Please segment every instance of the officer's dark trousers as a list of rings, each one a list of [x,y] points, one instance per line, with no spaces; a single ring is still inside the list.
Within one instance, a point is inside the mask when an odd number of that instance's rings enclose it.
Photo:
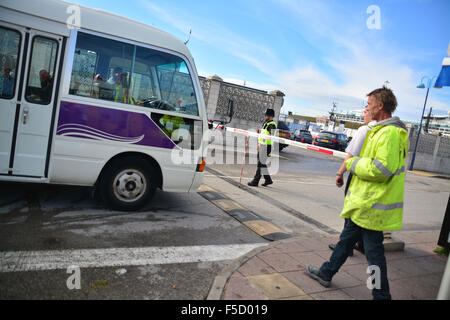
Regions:
[[[324,279],[331,280],[345,262],[348,257],[348,254],[358,240],[362,237],[364,246],[365,253],[369,266],[379,266],[379,284],[381,288],[377,289],[376,280],[377,273],[374,274],[374,286],[372,293],[374,299],[391,299],[387,275],[387,269],[383,243],[383,232],[370,230],[360,227],[348,219],[348,220],[340,236],[340,239],[330,258],[329,262],[325,262],[320,269],[320,274]],[[371,275],[367,274],[368,278]]]
[[[255,175],[254,178],[255,182],[260,180],[262,175],[264,175],[265,180],[270,180],[271,178],[268,171],[266,163],[270,153],[271,153],[271,145],[259,145],[258,159],[257,170]]]

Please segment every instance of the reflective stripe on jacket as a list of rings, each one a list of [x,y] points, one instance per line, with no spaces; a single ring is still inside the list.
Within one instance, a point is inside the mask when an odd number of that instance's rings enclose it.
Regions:
[[[271,134],[267,129],[270,124],[274,125],[276,130],[277,126],[277,125],[275,121],[271,121],[266,123],[265,124],[261,130],[261,132],[259,133],[266,135],[271,135]],[[258,137],[258,143],[262,145],[272,145],[273,143],[273,141],[271,140]]]
[[[346,163],[347,170],[352,172],[353,176],[341,215],[344,218],[350,218],[353,222],[361,227],[371,230],[384,231],[401,229],[402,224],[404,193],[405,167],[405,161],[408,145],[408,135],[405,125],[396,116],[380,122],[368,132],[360,156],[349,159]]]

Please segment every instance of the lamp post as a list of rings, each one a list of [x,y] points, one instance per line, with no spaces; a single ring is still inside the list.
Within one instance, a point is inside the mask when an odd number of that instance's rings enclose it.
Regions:
[[[433,81],[433,80],[438,77],[436,76],[430,79],[429,77],[426,76],[422,77],[421,82],[417,87],[417,88],[422,89],[427,88],[427,90],[423,109],[421,118],[418,132],[414,150],[413,155],[411,161],[409,170],[412,171],[414,165],[416,154],[418,144],[422,127],[422,124],[425,110],[428,97],[430,88]],[[428,80],[426,86],[423,81],[426,77]],[[434,88],[441,88],[441,87],[435,85]]]

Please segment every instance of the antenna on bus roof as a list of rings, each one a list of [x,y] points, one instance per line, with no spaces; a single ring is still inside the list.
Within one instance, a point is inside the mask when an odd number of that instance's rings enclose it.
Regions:
[[[184,43],[186,46],[190,40],[192,31],[192,29],[190,29],[189,36],[188,38]]]

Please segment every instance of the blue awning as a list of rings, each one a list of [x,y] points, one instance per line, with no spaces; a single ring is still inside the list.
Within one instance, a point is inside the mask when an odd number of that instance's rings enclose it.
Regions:
[[[436,81],[435,86],[441,87],[444,86],[450,86],[450,58],[444,58],[441,71]]]

